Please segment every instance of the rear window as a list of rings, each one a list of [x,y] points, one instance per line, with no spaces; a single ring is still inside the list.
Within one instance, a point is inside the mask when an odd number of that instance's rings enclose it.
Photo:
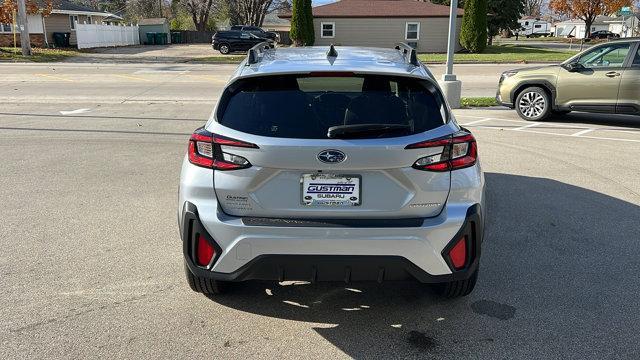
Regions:
[[[329,128],[337,126],[380,125],[389,125],[402,128],[402,132],[367,134],[361,137],[373,138],[410,135],[430,130],[443,125],[447,119],[446,109],[439,91],[428,81],[413,78],[372,75],[355,75],[347,76],[325,73],[320,76],[298,75],[270,76],[242,79],[229,86],[221,98],[217,114],[218,123],[239,131],[262,136],[290,138],[327,139]]]

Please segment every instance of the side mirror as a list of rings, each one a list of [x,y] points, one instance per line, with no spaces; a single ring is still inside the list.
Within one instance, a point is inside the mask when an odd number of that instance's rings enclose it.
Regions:
[[[570,72],[579,72],[584,70],[585,68],[582,64],[575,62],[577,63],[570,63],[565,65],[565,69]]]

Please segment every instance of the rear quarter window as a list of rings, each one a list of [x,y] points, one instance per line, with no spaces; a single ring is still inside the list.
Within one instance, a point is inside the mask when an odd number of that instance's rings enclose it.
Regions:
[[[428,81],[414,78],[373,75],[361,75],[339,76],[328,74],[321,76],[297,75],[269,76],[241,79],[229,86],[222,95],[216,116],[219,123],[235,130],[262,136],[290,138],[326,139],[330,127],[345,125],[385,124],[402,125],[406,129],[402,133],[371,135],[376,137],[406,136],[430,130],[443,125],[447,119],[446,108],[439,90]]]

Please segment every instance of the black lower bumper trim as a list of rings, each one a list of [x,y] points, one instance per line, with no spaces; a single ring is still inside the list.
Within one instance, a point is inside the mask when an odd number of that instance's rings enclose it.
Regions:
[[[510,102],[506,102],[502,100],[499,94],[497,94],[495,98],[496,102],[501,106],[507,107],[512,109],[515,108],[514,104]]]
[[[423,225],[425,218],[388,219],[287,219],[271,218],[249,217],[244,217],[242,220],[243,224],[249,226],[263,226],[286,227],[326,227],[337,228],[341,227],[360,228],[389,228],[398,227],[402,228],[411,227],[419,227]]]
[[[224,281],[265,280],[280,281],[290,280],[311,281],[343,281],[347,282],[358,281],[390,281],[415,279],[424,283],[440,283],[468,279],[478,268],[483,229],[483,224],[479,205],[473,205],[467,212],[467,216],[464,224],[452,240],[450,245],[465,235],[469,242],[468,264],[464,268],[445,275],[433,275],[426,272],[404,257],[396,256],[348,255],[288,255],[278,254],[258,256],[237,270],[231,273],[220,273],[195,265],[191,243],[194,231],[182,228],[185,260],[190,271],[196,276]],[[195,206],[187,203],[183,216],[183,226],[194,226],[200,233],[204,229],[199,220]],[[445,262],[450,263],[443,251]]]

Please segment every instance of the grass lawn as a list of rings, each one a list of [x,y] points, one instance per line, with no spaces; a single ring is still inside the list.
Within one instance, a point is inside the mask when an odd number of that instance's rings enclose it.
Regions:
[[[78,55],[78,51],[74,49],[58,49],[36,48],[32,48],[32,56],[26,57],[21,55],[21,48],[5,47],[0,47],[0,61],[34,62],[56,62],[64,60],[64,59]]]
[[[465,108],[466,107],[489,107],[498,105],[494,97],[462,97],[461,100],[461,107]]]
[[[543,62],[561,62],[576,54],[575,52],[565,51],[557,51],[546,49],[512,45],[493,45],[487,47],[484,52],[479,54],[463,53],[455,54],[454,61],[458,63],[470,62],[491,63],[520,63]],[[420,61],[428,63],[442,63],[446,62],[446,54],[418,54]]]

